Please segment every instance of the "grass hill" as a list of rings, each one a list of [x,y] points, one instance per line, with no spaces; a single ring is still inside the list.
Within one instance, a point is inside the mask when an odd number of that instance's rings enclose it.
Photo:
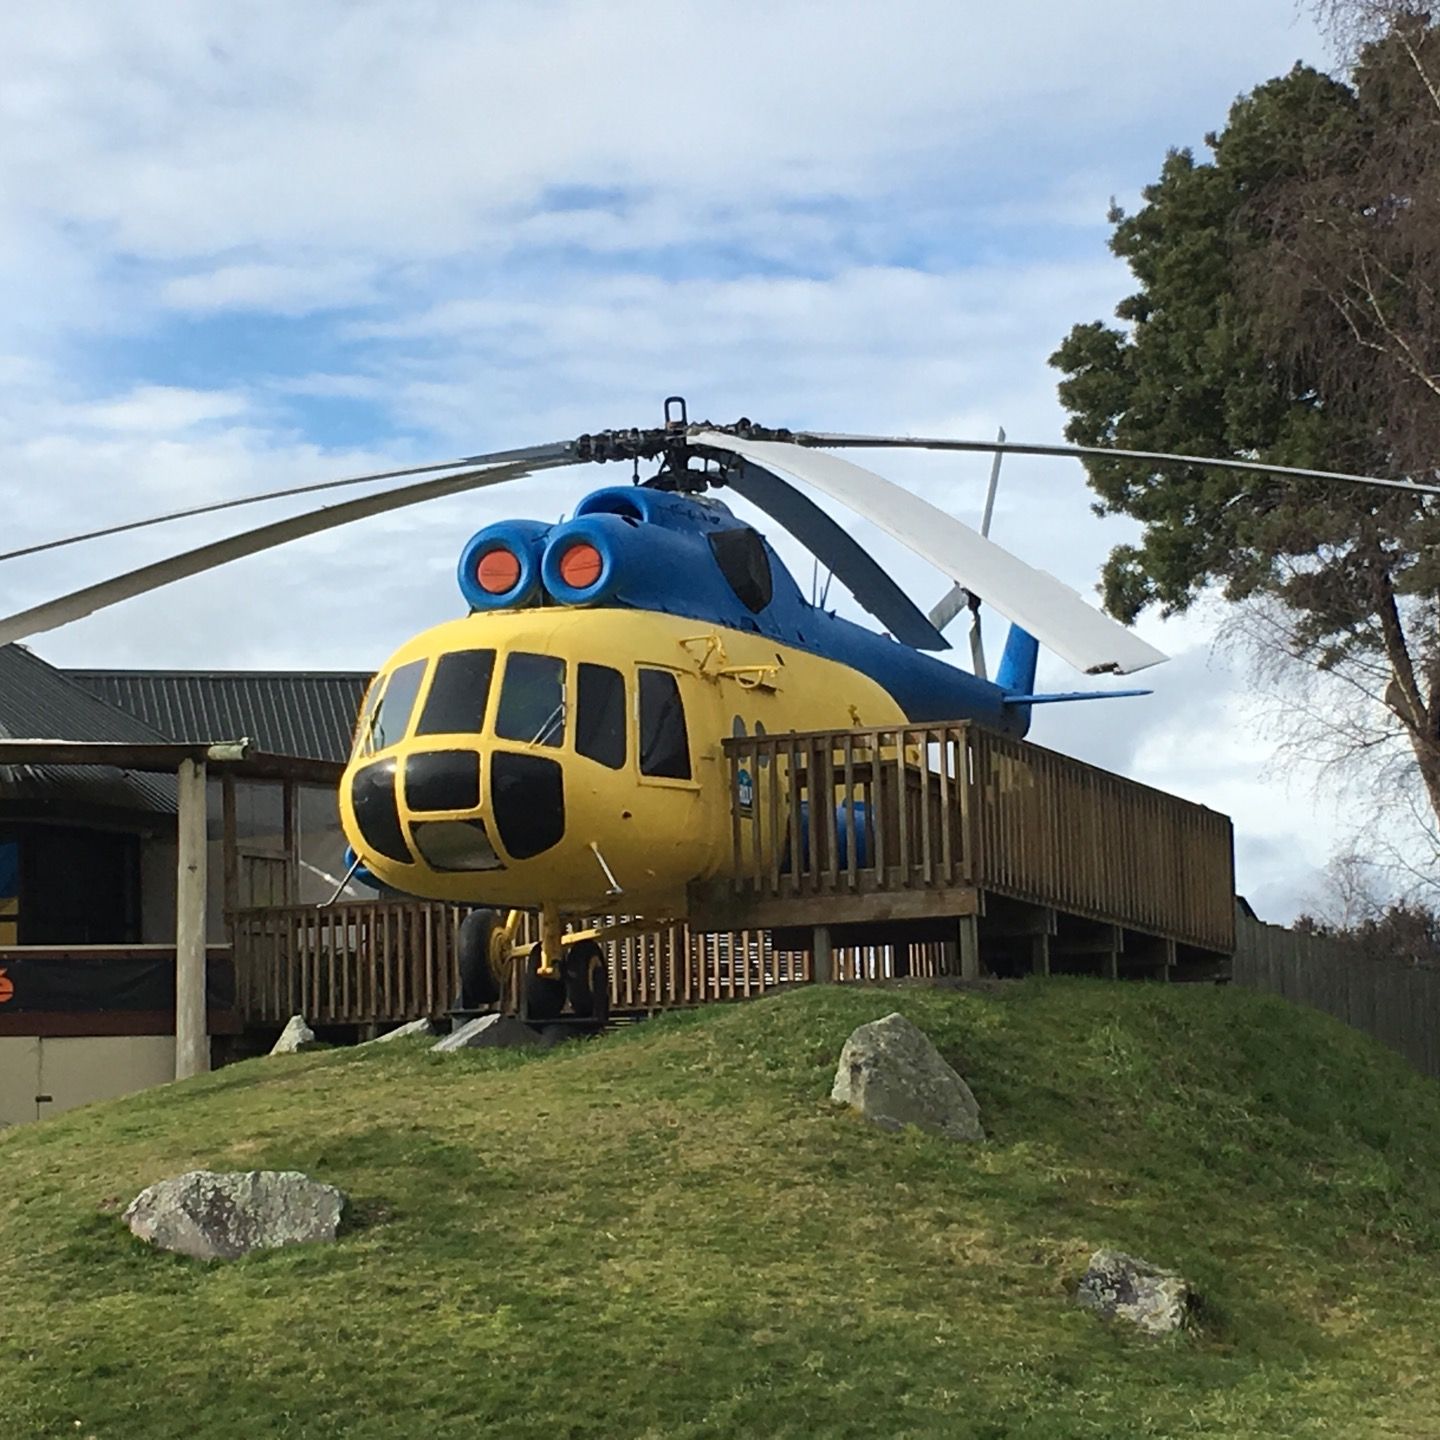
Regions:
[[[1051,980],[978,991],[823,988],[670,1018],[550,1052],[431,1056],[418,1044],[263,1060],[0,1135],[0,1435],[165,1439],[183,1437],[816,1437],[1439,1436],[1440,1089],[1372,1042],[1321,1016],[1242,991]],[[195,1168],[299,1168],[350,1193],[354,1214],[339,1243],[206,1266],[150,1251],[122,1229],[117,1212],[147,1182]],[[897,1008],[919,1023],[972,1083],[991,1139],[978,1148],[873,1128],[827,1104],[835,1059],[850,1029]],[[1185,1272],[1207,1297],[1197,1333],[1158,1345],[1098,1322],[1066,1299],[1091,1250],[1108,1243]]]

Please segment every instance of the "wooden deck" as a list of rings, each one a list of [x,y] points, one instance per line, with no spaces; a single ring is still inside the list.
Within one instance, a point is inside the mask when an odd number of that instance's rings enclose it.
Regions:
[[[613,1010],[640,1011],[750,997],[786,984],[928,975],[1009,975],[1063,971],[1166,979],[1212,977],[1233,951],[1235,930],[1231,826],[1228,817],[1042,748],[963,724],[739,737],[723,744],[733,800],[730,873],[692,888],[690,922],[608,944]],[[298,1011],[315,1024],[374,1026],[447,1013],[458,990],[456,935],[465,908],[434,901],[378,901],[328,907],[278,906],[232,910],[238,1010],[250,1023],[276,1026]]]
[[[1227,816],[1039,747],[967,723],[788,735],[739,736],[724,743],[733,799],[731,874],[691,889],[691,924],[828,928],[834,939],[874,936],[880,924],[896,934],[935,938],[937,921],[951,920],[1004,965],[1001,941],[1034,940],[1026,962],[1042,969],[1088,954],[1109,955],[1113,972],[1128,963],[1153,969],[1226,956],[1234,949],[1233,840]]]

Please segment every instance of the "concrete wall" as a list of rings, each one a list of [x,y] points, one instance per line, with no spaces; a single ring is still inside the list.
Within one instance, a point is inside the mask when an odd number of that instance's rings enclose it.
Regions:
[[[0,1126],[25,1123],[99,1100],[117,1097],[174,1079],[174,1040],[172,1036],[126,1036],[45,1038],[21,1036],[0,1036]],[[49,1095],[49,1101],[37,1101],[37,1097]]]

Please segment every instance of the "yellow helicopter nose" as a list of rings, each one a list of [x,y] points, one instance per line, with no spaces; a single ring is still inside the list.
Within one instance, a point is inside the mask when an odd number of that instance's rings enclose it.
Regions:
[[[362,709],[352,760],[342,785],[341,814],[352,846],[376,881],[406,893],[499,906],[564,905],[568,910],[601,913],[638,904],[678,903],[687,881],[712,869],[727,830],[704,822],[721,797],[707,794],[701,772],[716,782],[719,769],[692,746],[685,713],[716,730],[710,686],[682,670],[642,664],[617,649],[615,613],[575,609],[471,616],[417,636],[386,666]],[[687,659],[671,630],[685,632],[670,618],[626,616],[624,642],[633,646],[637,630],[662,625],[650,653]]]

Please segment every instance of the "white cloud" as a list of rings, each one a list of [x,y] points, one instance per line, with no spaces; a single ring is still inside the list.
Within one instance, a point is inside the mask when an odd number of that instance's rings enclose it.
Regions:
[[[255,263],[222,265],[214,269],[175,277],[160,287],[161,302],[178,310],[205,311],[257,309],[280,315],[302,315],[318,309],[352,307],[374,298],[374,265],[366,261],[323,261],[286,264]]]

